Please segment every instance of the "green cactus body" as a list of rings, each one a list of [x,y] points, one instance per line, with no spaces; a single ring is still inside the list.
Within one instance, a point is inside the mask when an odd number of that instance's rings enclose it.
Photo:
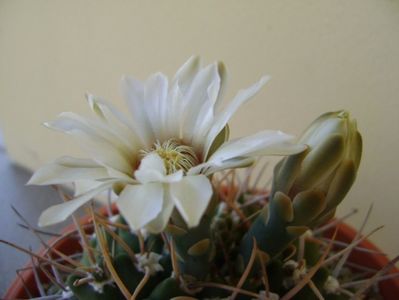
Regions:
[[[211,235],[210,226],[211,218],[205,216],[197,227],[188,230],[181,233],[175,232],[171,233],[174,243],[175,243],[180,272],[183,274],[193,276],[198,279],[204,279],[209,272],[210,268],[210,262],[212,258],[214,245],[213,244]]]
[[[74,275],[68,277],[67,283],[69,287],[75,296],[80,300],[90,300],[94,299],[99,300],[108,300],[110,299],[121,300],[125,299],[119,289],[114,285],[104,285],[102,292],[96,291],[91,285],[87,284],[83,284],[79,286],[75,286],[73,283],[81,277]]]
[[[179,269],[182,274],[190,276],[202,281],[209,273],[211,265],[211,262],[214,256],[214,244],[211,226],[215,211],[217,200],[215,195],[211,200],[206,212],[197,227],[188,229],[183,220],[180,220],[178,215],[175,215],[173,219],[175,224],[167,228],[167,232],[173,241],[175,248],[179,265]]]
[[[140,247],[139,240],[136,234],[133,233],[129,230],[122,228],[118,228],[116,232],[121,239],[125,242],[134,253],[139,253],[140,251]],[[122,246],[118,244],[116,246],[116,251],[119,253],[126,253]],[[119,216],[117,223],[124,224],[122,225],[127,225],[127,223],[124,219],[123,217]]]
[[[103,256],[95,234],[90,240],[90,245],[95,251],[95,265],[99,270],[98,274],[88,274],[88,277],[92,277],[94,281],[76,285],[75,282],[83,278],[75,275],[69,275],[67,282],[70,289],[79,300],[98,299],[125,299],[125,298],[106,269]],[[103,232],[108,248],[112,253],[112,263],[119,277],[130,293],[134,292],[144,276],[143,271],[140,271],[125,250],[120,244],[115,241],[109,233]],[[163,280],[169,277],[172,271],[170,255],[164,253],[159,262],[164,271],[152,275],[140,292],[137,299],[142,299],[148,296],[158,285]],[[133,233],[128,230],[119,227],[115,232],[132,251],[136,253],[140,253],[140,249],[138,237]],[[148,252],[161,254],[164,248],[164,244],[160,235],[149,235],[145,241],[145,247]],[[93,267],[88,257],[87,251],[84,251],[81,262],[86,266]],[[118,218],[117,223],[126,224],[123,218]]]
[[[161,282],[155,287],[153,291],[146,300],[159,300],[170,299],[174,297],[185,296],[187,296],[187,294],[181,290],[179,283],[175,278],[167,278]]]

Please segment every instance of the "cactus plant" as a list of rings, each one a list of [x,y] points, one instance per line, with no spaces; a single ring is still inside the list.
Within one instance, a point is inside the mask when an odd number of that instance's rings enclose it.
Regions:
[[[73,257],[65,255],[49,246],[46,256],[35,256],[34,262],[47,276],[50,283],[40,288],[41,296],[57,299],[150,299],[350,299],[369,290],[370,282],[356,289],[352,283],[351,270],[345,267],[333,268],[331,263],[341,258],[339,265],[345,266],[347,254],[364,239],[359,237],[342,250],[334,248],[334,237],[327,240],[315,232],[323,232],[324,224],[333,217],[337,206],[343,199],[353,184],[360,163],[362,143],[356,124],[346,111],[327,113],[315,120],[295,144],[292,137],[278,131],[264,131],[248,137],[228,141],[228,119],[238,106],[256,93],[265,82],[265,78],[251,88],[241,91],[226,110],[220,110],[218,102],[223,90],[225,70],[220,62],[201,69],[198,58],[191,58],[176,74],[170,90],[166,76],[155,74],[143,84],[133,79],[125,79],[125,86],[134,121],[129,122],[101,99],[89,96],[88,100],[97,119],[88,120],[72,114],[64,114],[48,126],[73,134],[87,147],[94,159],[88,160],[63,157],[37,171],[29,182],[36,184],[60,184],[73,181],[77,189],[74,199],[47,209],[39,219],[42,226],[64,220],[80,207],[85,207],[92,218],[85,230],[77,221],[77,232],[81,239],[82,251]],[[257,156],[279,154],[285,156],[275,167],[270,191],[251,182],[250,177],[255,171],[251,167]],[[98,212],[92,204],[92,197],[106,190],[111,190],[119,212],[117,216],[107,216]],[[235,168],[248,168],[247,176],[240,180]],[[89,183],[89,189],[82,190],[82,183]]]

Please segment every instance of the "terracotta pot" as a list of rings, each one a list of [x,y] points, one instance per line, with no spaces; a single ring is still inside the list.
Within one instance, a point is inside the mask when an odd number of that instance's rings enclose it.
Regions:
[[[369,253],[356,250],[354,250],[350,256],[350,261],[371,268],[380,269],[388,263],[387,257],[380,255],[374,255]],[[399,278],[382,281],[380,284],[380,290],[384,299],[389,300],[394,300],[398,299],[399,291]],[[28,298],[28,297],[21,279],[16,278],[9,288],[4,299],[15,299]],[[77,239],[70,238],[68,239],[64,239],[56,243],[56,248],[66,254],[71,254],[79,252],[81,249]],[[341,224],[339,227],[336,240],[344,242],[349,242],[356,236],[356,230],[345,224]],[[21,274],[26,286],[28,286],[32,295],[38,295],[33,272],[29,269]],[[378,248],[368,240],[365,240],[358,246],[380,252]],[[66,227],[63,233],[71,232],[75,229],[73,225]],[[88,216],[82,220],[83,225],[88,223],[89,219]],[[390,273],[399,272],[395,267]],[[38,253],[42,255],[45,251],[44,249]],[[331,235],[331,231],[326,235]]]
[[[34,296],[38,296],[39,292],[36,285],[33,271],[30,269],[20,273],[20,277],[16,277],[8,289],[4,297],[5,300],[18,299],[26,299],[30,297],[24,287],[24,282],[26,287],[28,287],[30,294]],[[53,238],[47,243],[51,245],[61,252],[67,255],[71,255],[82,251],[79,241],[75,233],[76,239],[71,236],[67,238],[59,240],[57,238]],[[74,224],[71,224],[62,230],[61,234],[66,234],[71,233],[76,231]],[[90,216],[86,216],[80,220],[81,224],[88,224],[90,220]],[[42,256],[46,253],[46,249],[43,248],[37,253]],[[44,281],[49,281],[42,272],[40,272],[39,275]],[[30,268],[33,265],[29,262],[26,266],[26,268]],[[86,233],[87,232],[92,232],[92,229],[87,229]]]
[[[349,257],[349,261],[359,265],[378,270],[382,269],[386,265],[388,264],[389,260],[386,256],[382,255],[376,255],[354,249],[351,253]],[[381,294],[385,300],[397,300],[399,296],[399,279],[397,276],[396,278],[388,279],[380,282],[379,286]],[[348,243],[352,241],[356,235],[357,231],[348,225],[344,223],[339,225],[337,233],[336,240]],[[373,251],[382,253],[382,251],[367,239],[359,243],[359,247],[365,248]],[[396,273],[399,272],[399,270],[395,267],[388,272],[388,274]],[[335,229],[332,229],[327,233],[330,237]]]

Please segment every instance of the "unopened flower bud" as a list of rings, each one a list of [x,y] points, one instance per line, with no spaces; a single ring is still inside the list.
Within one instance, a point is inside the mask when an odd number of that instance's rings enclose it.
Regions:
[[[321,202],[314,211],[316,215],[309,217],[309,222],[318,223],[332,216],[337,205],[342,201],[354,182],[361,158],[362,146],[361,136],[357,129],[356,121],[350,118],[349,113],[345,111],[325,113],[315,120],[304,133],[298,143],[306,144],[309,148],[302,153],[285,158],[277,165],[274,172],[273,193],[282,192],[292,199],[295,208],[296,201],[305,202],[304,196],[316,193]],[[294,223],[307,223],[301,217]],[[309,215],[309,211],[300,215]]]

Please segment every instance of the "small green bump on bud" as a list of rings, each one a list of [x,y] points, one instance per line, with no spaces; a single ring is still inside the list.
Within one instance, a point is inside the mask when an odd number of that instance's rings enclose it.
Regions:
[[[294,215],[294,221],[293,223],[298,225],[307,224],[317,217],[322,213],[326,206],[325,195],[321,192],[317,190],[312,190],[308,191],[301,192],[296,195],[293,201]]]
[[[324,179],[326,175],[330,174],[333,170],[339,163],[343,155],[345,147],[345,142],[343,136],[339,135],[332,135],[327,138],[319,145],[315,148],[311,150],[304,160],[303,159],[302,168],[299,177],[296,182],[296,186],[301,189],[305,189],[315,185]]]
[[[276,166],[274,170],[273,183],[273,187],[274,191],[279,191],[288,194],[293,184],[301,169],[301,165],[303,160],[306,156],[310,149],[308,149],[298,154],[289,156],[280,161]]]
[[[200,256],[206,253],[210,246],[210,239],[204,239],[196,243],[188,249],[187,253],[192,256]]]
[[[286,229],[287,233],[294,236],[299,236],[303,234],[308,230],[309,230],[309,227],[305,226],[287,226]]]
[[[294,215],[291,200],[288,196],[281,192],[277,192],[274,196],[273,199],[273,203],[275,206],[277,211],[282,219],[287,222],[291,222],[293,219]]]

